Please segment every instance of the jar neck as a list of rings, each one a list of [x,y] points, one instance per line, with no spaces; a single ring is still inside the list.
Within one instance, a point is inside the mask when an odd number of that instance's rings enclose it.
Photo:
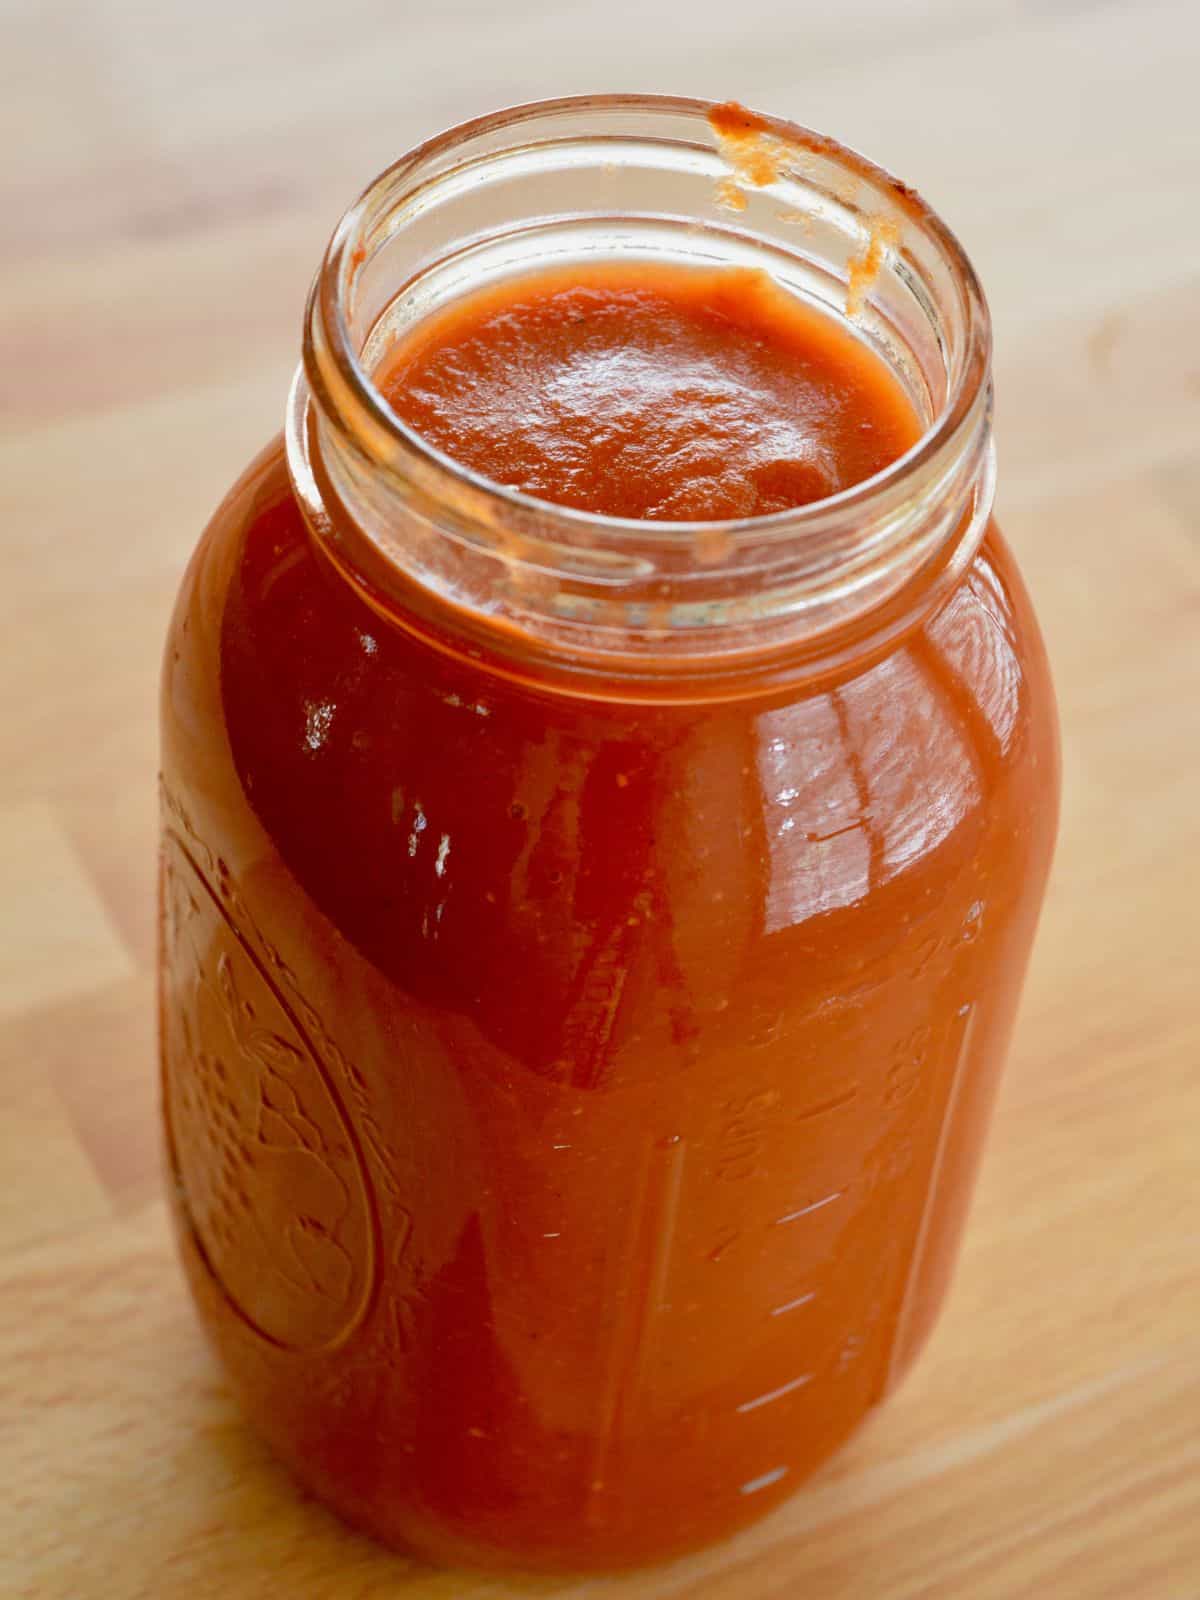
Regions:
[[[624,694],[650,699],[731,694],[821,671],[886,645],[953,587],[973,557],[990,514],[994,483],[989,326],[981,289],[959,245],[917,195],[853,153],[807,130],[700,102],[656,97],[603,97],[539,103],[478,120],[433,139],[385,171],[340,222],[310,295],[302,363],[290,399],[286,441],[294,487],[319,542],[344,577],[397,623],[577,694],[609,680]],[[421,440],[385,403],[370,376],[408,326],[466,290],[544,265],[610,260],[759,267],[787,290],[851,322],[899,377],[926,427],[917,445],[879,474],[830,498],[768,517],[697,523],[628,521],[551,505],[480,477]]]

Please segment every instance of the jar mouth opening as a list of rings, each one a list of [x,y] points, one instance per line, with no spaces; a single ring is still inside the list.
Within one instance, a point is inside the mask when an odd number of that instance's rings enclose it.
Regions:
[[[303,354],[285,429],[293,489],[319,543],[349,582],[400,626],[568,686],[619,681],[627,693],[721,692],[858,658],[865,641],[896,637],[963,574],[988,524],[993,488],[989,315],[975,273],[957,240],[916,192],[838,142],[785,121],[698,99],[618,94],[534,102],[460,124],[414,148],[373,182],[338,225],[310,295]],[[843,321],[886,362],[912,398],[925,429],[913,446],[881,471],[828,497],[768,515],[696,521],[618,518],[557,504],[483,477],[426,441],[388,406],[373,378],[406,328],[464,293],[543,267],[616,260],[764,269],[778,288]]]
[[[699,539],[735,548],[811,538],[854,521],[931,469],[955,443],[978,411],[989,380],[991,335],[986,301],[972,265],[957,238],[916,191],[849,147],[784,119],[748,112],[747,120],[796,170],[813,158],[842,171],[847,189],[856,184],[878,198],[942,261],[959,299],[958,349],[947,352],[946,390],[913,445],[873,475],[807,504],[762,515],[679,521],[612,516],[548,501],[484,476],[432,444],[403,420],[384,399],[363,356],[364,341],[347,314],[356,279],[373,246],[390,234],[398,198],[406,194],[415,211],[422,209],[422,192],[471,165],[454,156],[499,134],[511,150],[516,135],[527,132],[535,150],[538,130],[563,117],[625,115],[644,125],[659,116],[685,120],[709,133],[712,151],[724,155],[709,119],[720,109],[715,102],[688,97],[608,94],[528,102],[462,122],[419,144],[382,172],[345,213],[332,237],[312,291],[305,342],[307,384],[323,406],[332,405],[370,457],[394,470],[414,471],[427,489],[441,483],[449,495],[467,493],[477,506],[492,505],[492,516],[511,515],[527,526],[531,518],[573,546],[694,546]],[[879,254],[889,249],[886,233]],[[737,182],[736,163],[728,171]]]

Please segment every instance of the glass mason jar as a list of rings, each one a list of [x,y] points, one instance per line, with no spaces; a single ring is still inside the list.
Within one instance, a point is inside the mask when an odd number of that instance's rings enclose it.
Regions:
[[[441,1560],[603,1568],[661,1557],[717,1537],[770,1508],[851,1433],[912,1363],[944,1297],[1042,898],[1057,818],[1057,725],[1043,646],[1013,559],[993,524],[989,325],[978,283],[958,244],[915,193],[825,137],[684,100],[624,96],[550,102],[486,117],[431,140],[382,175],[341,221],[315,282],[285,428],[227,495],[189,564],[170,631],[163,677],[161,1035],[166,1137],[182,1257],[200,1313],[249,1417],[303,1484],[363,1529]],[[880,474],[827,500],[755,520],[689,524],[622,521],[548,505],[473,475],[422,442],[383,403],[369,375],[402,328],[463,290],[539,264],[610,259],[750,266],[851,321],[901,377],[927,427],[918,445]]]

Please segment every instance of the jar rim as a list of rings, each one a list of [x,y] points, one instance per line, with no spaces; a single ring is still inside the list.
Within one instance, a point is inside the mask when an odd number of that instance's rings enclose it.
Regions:
[[[783,645],[809,660],[842,646],[870,615],[891,633],[964,570],[986,527],[992,496],[990,324],[982,288],[958,239],[915,190],[831,137],[735,105],[679,96],[610,93],[534,101],[482,115],[436,134],[397,159],[364,190],[336,227],[309,295],[301,370],[293,389],[286,433],[294,486],[306,514],[344,575],[380,599],[390,591],[404,618],[448,606],[457,630],[510,655],[519,637],[573,671],[633,677],[738,676]],[[606,227],[660,225],[677,230],[651,251],[762,259],[802,294],[812,294],[876,341],[927,390],[926,427],[911,447],[877,473],[824,498],[768,515],[693,521],[621,518],[553,503],[481,475],[427,441],[392,409],[371,377],[370,357],[394,307],[449,259],[470,276],[478,247],[576,223]],[[729,178],[742,190],[738,226],[715,203]],[[740,159],[747,137],[773,156],[768,177]],[[637,174],[632,204],[602,183],[623,173]],[[557,208],[519,189],[531,177],[565,203]],[[643,184],[653,176],[659,203],[646,208]]]
[[[817,501],[765,515],[699,520],[640,519],[612,516],[548,501],[480,474],[426,440],[390,407],[361,361],[341,306],[356,266],[354,256],[365,222],[394,192],[398,183],[440,156],[478,136],[571,113],[617,111],[682,113],[708,119],[720,103],[693,97],[623,93],[557,97],[519,103],[455,124],[419,143],[382,171],[344,213],[330,240],[314,287],[329,351],[349,389],[377,427],[430,467],[501,502],[530,513],[549,514],[565,526],[613,537],[680,542],[718,534],[735,542],[793,536],[866,504],[885,489],[917,472],[938,454],[962,424],[987,377],[991,347],[990,315],[979,277],[958,238],[916,190],[851,147],[792,121],[753,111],[746,113],[755,128],[797,152],[806,151],[839,161],[853,175],[883,190],[941,249],[961,285],[968,318],[967,340],[972,349],[944,403],[911,446],[876,473]]]

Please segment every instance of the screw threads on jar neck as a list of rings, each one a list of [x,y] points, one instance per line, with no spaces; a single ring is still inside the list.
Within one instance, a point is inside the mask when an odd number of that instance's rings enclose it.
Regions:
[[[748,678],[771,683],[846,657],[901,630],[951,587],[973,556],[989,515],[994,482],[988,316],[975,276],[955,239],[912,192],[831,141],[780,122],[749,121],[766,162],[746,163],[746,146],[715,130],[707,103],[652,97],[604,97],[542,103],[484,118],[431,140],[384,173],[340,222],[310,296],[303,357],[288,411],[288,452],[296,492],[327,553],[376,606],[422,632],[454,635],[500,658],[538,661],[537,674],[579,683],[606,677],[655,700],[678,692],[735,693]],[[465,290],[536,266],[610,259],[762,267],[783,287],[848,318],[900,377],[927,426],[918,444],[882,472],[828,499],[765,517],[704,523],[630,522],[551,505],[479,477],[424,443],[385,404],[369,375],[404,328]]]

